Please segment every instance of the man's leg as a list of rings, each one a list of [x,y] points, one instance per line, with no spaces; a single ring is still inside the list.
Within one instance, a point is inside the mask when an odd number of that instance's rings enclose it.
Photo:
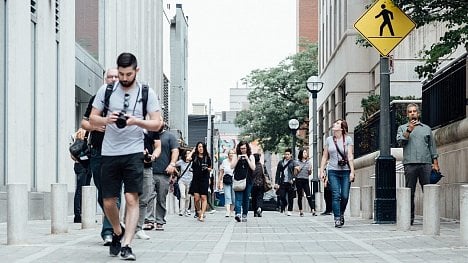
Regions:
[[[122,233],[122,229],[120,224],[119,215],[119,210],[117,206],[117,197],[113,197],[109,198],[105,198],[103,199],[105,212],[106,215],[113,228],[113,230],[114,234],[119,235]]]
[[[125,221],[126,233],[123,240],[122,244],[123,247],[130,244],[133,239],[135,232],[139,216],[139,200],[138,193],[125,193],[126,207],[126,216]]]
[[[411,189],[411,222],[415,221],[414,220],[415,214],[415,205],[414,201],[416,184],[417,180],[417,165],[409,164],[408,164],[404,166],[405,178],[405,185],[406,187]]]
[[[143,180],[143,192],[139,197],[139,216],[136,231],[139,231],[143,229],[144,222],[148,204],[148,201],[151,193],[154,188],[153,179],[152,169],[150,168],[146,168],[144,169]]]
[[[74,165],[74,169],[76,176],[76,187],[74,197],[74,222],[77,223],[81,223],[81,200],[82,186],[84,186],[86,181],[87,175],[87,169],[80,163],[75,163]]]
[[[157,195],[156,198],[157,198],[156,203],[156,211],[155,209],[156,214],[155,217],[157,226],[158,225],[162,225],[166,223],[165,217],[167,212],[166,205],[166,198],[168,193],[169,187],[169,176],[168,176],[161,174],[156,174],[155,178],[157,179],[156,188]]]

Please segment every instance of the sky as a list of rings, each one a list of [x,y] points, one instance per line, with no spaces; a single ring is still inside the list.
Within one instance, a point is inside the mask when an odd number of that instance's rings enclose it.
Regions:
[[[192,113],[192,103],[203,103],[207,105],[211,97],[212,113],[229,110],[229,89],[243,86],[240,80],[253,70],[273,67],[288,56],[294,54],[296,50],[296,0],[179,0],[184,13],[188,18],[188,77],[189,113]]]

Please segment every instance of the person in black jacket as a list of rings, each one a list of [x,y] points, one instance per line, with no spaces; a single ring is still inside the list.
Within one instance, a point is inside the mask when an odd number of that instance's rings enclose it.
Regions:
[[[281,202],[281,214],[285,211],[287,205],[288,208],[287,215],[290,216],[292,215],[293,207],[293,201],[295,197],[296,193],[294,186],[294,173],[293,175],[294,167],[294,163],[292,157],[292,150],[289,148],[285,150],[285,151],[283,160],[279,161],[276,172],[275,183],[275,189],[278,189],[279,194]]]

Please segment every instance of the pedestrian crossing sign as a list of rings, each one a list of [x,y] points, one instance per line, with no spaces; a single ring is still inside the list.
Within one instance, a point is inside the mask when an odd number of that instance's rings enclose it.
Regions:
[[[371,44],[379,51],[382,56],[387,56],[411,31],[415,28],[416,24],[398,7],[390,0],[378,0],[357,20],[354,26],[367,40]]]

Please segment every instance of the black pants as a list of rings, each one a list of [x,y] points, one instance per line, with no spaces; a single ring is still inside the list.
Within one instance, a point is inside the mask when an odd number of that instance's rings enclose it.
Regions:
[[[296,190],[295,192],[293,185],[290,183],[284,182],[280,185],[279,192],[281,203],[281,212],[285,212],[286,206],[288,207],[288,211],[293,211],[293,201],[296,196]]]
[[[252,204],[252,208],[254,212],[257,211],[258,208],[261,208],[263,211],[263,205],[264,187],[262,186],[253,186],[251,194]]]
[[[415,205],[414,200],[417,181],[419,180],[420,185],[422,190],[423,190],[425,184],[430,184],[430,176],[432,168],[432,164],[405,164],[404,167],[405,175],[406,187],[411,189],[411,220],[414,220],[415,214]]]
[[[74,213],[75,217],[80,217],[81,215],[81,206],[82,186],[88,186],[90,185],[91,177],[91,172],[89,166],[89,162],[84,162],[82,163],[75,163],[74,165],[74,169],[76,176],[76,187],[74,197]]]
[[[315,210],[315,196],[312,192],[312,195],[311,192],[309,184],[309,180],[307,179],[298,178],[297,180],[296,178],[296,184],[298,200],[298,206],[300,211],[303,211],[302,200],[304,193],[308,202],[311,210]]]
[[[325,212],[327,213],[331,213],[332,211],[332,193],[331,188],[329,183],[327,181],[327,184],[325,188],[324,189],[324,198],[326,207]]]

